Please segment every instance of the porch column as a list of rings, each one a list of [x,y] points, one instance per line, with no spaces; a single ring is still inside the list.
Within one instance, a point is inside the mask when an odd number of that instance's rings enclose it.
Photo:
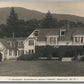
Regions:
[[[7,56],[9,56],[9,50],[7,50]]]
[[[2,54],[2,60],[0,61],[4,61],[4,52],[0,53]]]
[[[47,43],[49,46],[50,42],[49,44],[50,39],[49,35],[48,37],[47,35]]]
[[[17,57],[18,55],[18,50],[17,52]]]

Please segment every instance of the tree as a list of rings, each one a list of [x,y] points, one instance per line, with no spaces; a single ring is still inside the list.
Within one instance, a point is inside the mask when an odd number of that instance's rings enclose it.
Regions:
[[[14,8],[12,8],[9,16],[7,19],[7,25],[16,25],[18,21],[18,17],[14,10]]]
[[[12,8],[9,16],[7,19],[7,34],[10,38],[12,35],[12,33],[17,31],[18,18],[18,15],[15,13],[14,8]]]
[[[84,26],[83,22],[79,22],[78,20],[77,25],[79,27],[84,27]]]
[[[45,17],[41,22],[40,27],[45,28],[51,28],[56,27],[57,20],[53,18],[51,13],[50,12],[49,10]]]
[[[0,27],[0,38],[7,36],[6,35],[6,25],[5,24],[1,24]]]
[[[12,8],[9,16],[7,19],[7,26],[6,30],[7,28],[7,33],[6,33],[8,37],[11,37],[13,34],[14,32],[16,38],[17,37],[21,37],[22,35],[22,37],[26,36],[27,37],[29,32],[29,35],[34,29],[38,28],[38,24],[39,24],[37,20],[33,19],[29,21],[25,21],[20,19],[18,19],[18,15],[15,13],[14,8]]]

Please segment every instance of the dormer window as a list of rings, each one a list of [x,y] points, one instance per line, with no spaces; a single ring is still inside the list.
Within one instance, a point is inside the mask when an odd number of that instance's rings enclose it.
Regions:
[[[61,36],[64,36],[65,35],[65,31],[61,31]]]
[[[84,36],[77,35],[73,37],[73,42],[76,43],[84,43]]]
[[[23,45],[23,41],[21,40],[20,39],[17,43],[18,47],[21,47]]]
[[[39,32],[39,30],[36,30],[34,33],[35,36],[38,36]]]
[[[65,34],[65,28],[64,30],[60,30],[60,36],[64,36]]]
[[[56,45],[58,40],[58,36],[52,36],[54,35],[50,36],[52,35],[48,36],[47,37],[47,44],[50,45]]]
[[[50,44],[56,44],[56,37],[50,37]]]

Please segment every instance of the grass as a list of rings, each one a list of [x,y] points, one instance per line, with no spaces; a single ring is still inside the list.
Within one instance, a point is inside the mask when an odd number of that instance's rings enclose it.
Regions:
[[[10,60],[8,61],[0,62],[0,76],[84,76],[84,62],[73,62],[75,61],[69,62],[59,62],[55,60],[48,61],[48,60],[31,61],[20,61]]]

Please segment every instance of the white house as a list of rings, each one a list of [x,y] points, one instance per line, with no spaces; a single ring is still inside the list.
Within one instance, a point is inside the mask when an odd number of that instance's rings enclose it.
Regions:
[[[1,61],[3,61],[9,59],[15,59],[19,56],[23,54],[24,54],[24,49],[23,40],[24,42],[25,38],[20,37],[22,38],[17,38],[11,39],[13,38],[8,38],[0,39],[0,56],[2,57]]]
[[[56,47],[63,46],[84,46],[84,28],[71,28],[73,29],[69,28],[71,29],[67,28],[69,29],[62,28],[54,29],[55,28],[51,29],[44,28],[42,29],[37,29],[33,31],[23,43],[24,43],[24,54],[28,54],[35,53],[35,47],[38,46],[46,46],[47,45]]]
[[[84,47],[84,29],[82,28],[75,28],[65,29],[66,28],[53,29],[55,28],[51,29],[44,28],[42,29],[36,29],[26,38],[20,37],[22,38],[8,38],[0,39],[0,56],[2,56],[2,61],[9,59],[15,59],[19,56],[23,55],[24,54],[32,54],[36,52],[36,46],[40,47],[42,46],[46,47],[44,46],[53,46],[55,48],[59,48],[61,46],[66,46],[70,47],[68,46],[80,47],[80,46]]]

